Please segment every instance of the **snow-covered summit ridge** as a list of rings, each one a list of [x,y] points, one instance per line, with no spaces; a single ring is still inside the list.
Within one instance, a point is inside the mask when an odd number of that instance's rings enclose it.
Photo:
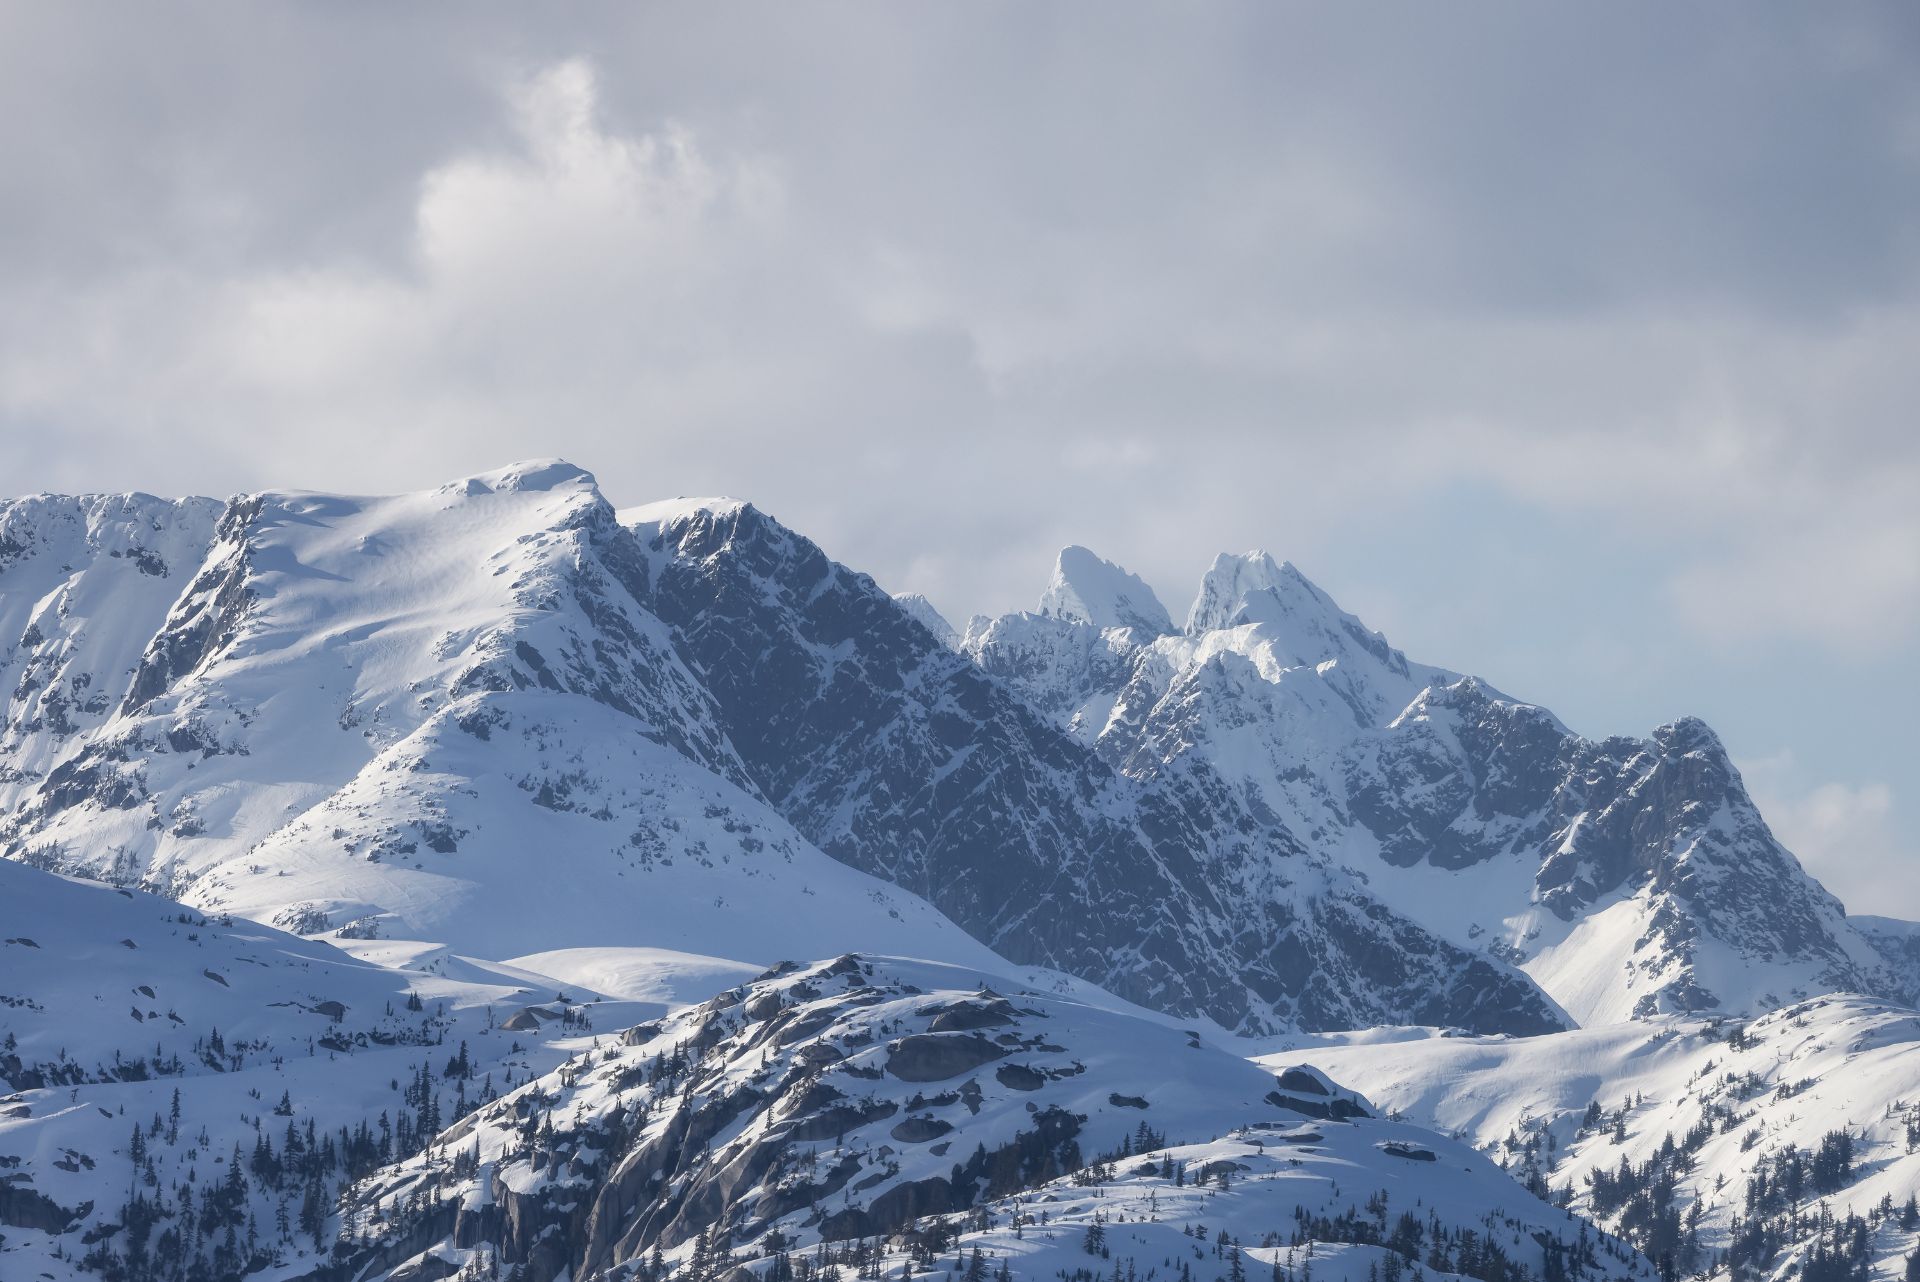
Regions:
[[[1060,550],[1050,582],[1037,608],[1040,616],[1093,625],[1097,628],[1131,628],[1151,637],[1173,632],[1170,615],[1149,586],[1137,576],[1075,544]]]
[[[474,475],[456,484],[470,493],[553,491],[565,488],[597,489],[597,481],[592,473],[563,459],[547,458],[522,461],[499,469]]]

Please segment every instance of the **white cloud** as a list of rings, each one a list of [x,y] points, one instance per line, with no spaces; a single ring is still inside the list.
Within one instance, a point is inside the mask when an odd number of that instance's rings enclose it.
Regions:
[[[1508,278],[1460,279],[1462,265],[1542,234],[1538,221],[1456,189],[1428,154],[1462,139],[1333,95],[1253,122],[1202,96],[1087,111],[1117,66],[1067,61],[1064,81],[1014,78],[960,116],[949,95],[1006,56],[898,33],[883,71],[801,23],[779,36],[845,83],[772,78],[716,103],[672,53],[554,61],[495,87],[497,120],[430,159],[387,233],[399,251],[148,260],[100,278],[20,290],[0,310],[0,424],[69,434],[75,449],[18,449],[18,458],[57,458],[55,484],[201,487],[206,458],[222,460],[222,483],[392,488],[530,453],[575,452],[627,497],[706,487],[751,494],[897,585],[926,591],[957,612],[1025,603],[1053,543],[1092,541],[1181,596],[1217,547],[1265,544],[1308,560],[1352,527],[1461,484],[1493,486],[1521,508],[1601,513],[1665,593],[1670,622],[1724,647],[1778,638],[1882,657],[1915,644],[1920,448],[1904,417],[1920,396],[1920,306],[1908,297],[1790,317],[1731,297],[1680,298],[1633,257],[1671,246],[1619,246],[1581,271],[1641,271],[1640,289],[1556,307],[1515,304]],[[1183,31],[1165,51],[1170,82],[1218,90],[1216,61],[1221,32]],[[675,108],[611,120],[612,93],[660,80],[677,85]],[[211,184],[187,204],[248,206]],[[1019,127],[1043,107],[1052,133]],[[1474,113],[1480,86],[1447,107]],[[1483,129],[1479,146],[1518,146]]]
[[[1908,732],[1887,709],[1847,704],[1909,666],[1919,641],[1920,265],[1920,78],[1870,15],[1854,15],[1836,62],[1832,16],[1742,24],[1663,13],[1661,41],[1615,9],[1400,15],[1390,32],[1357,11],[1229,4],[1202,16],[1121,5],[1096,29],[1019,8],[899,9],[842,24],[801,8],[581,11],[536,21],[477,16],[457,32],[400,8],[207,11],[204,21],[119,16],[123,37],[104,42],[82,7],[49,8],[0,65],[0,471],[18,488],[409,488],[528,455],[564,453],[597,470],[617,500],[713,491],[747,495],[895,589],[924,591],[951,615],[1030,604],[1057,546],[1084,542],[1149,578],[1176,607],[1221,547],[1269,546],[1329,580],[1419,657],[1469,667],[1603,731],[1641,729],[1686,711],[1847,756],[1825,778],[1886,777],[1910,797]],[[1752,698],[1822,666],[1827,698],[1777,712]]]
[[[1767,757],[1738,763],[1752,796],[1779,840],[1854,913],[1920,919],[1920,881],[1913,876],[1918,850],[1898,823],[1894,791],[1881,781],[1846,782],[1809,780],[1790,749]]]

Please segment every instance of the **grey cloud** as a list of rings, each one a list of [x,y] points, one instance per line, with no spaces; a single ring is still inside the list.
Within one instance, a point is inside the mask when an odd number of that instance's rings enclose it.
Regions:
[[[549,13],[350,4],[12,9],[0,56],[0,471],[27,487],[227,490],[281,484],[364,490],[423,485],[529,453],[574,455],[622,499],[718,490],[750,496],[897,588],[924,591],[951,615],[1031,604],[1057,546],[1081,542],[1147,576],[1177,612],[1220,547],[1268,546],[1390,613],[1400,642],[1439,661],[1541,674],[1538,694],[1638,726],[1688,710],[1739,720],[1747,678],[1785,681],[1809,648],[1871,684],[1914,658],[1920,513],[1920,365],[1920,16],[1907,4],[1799,11],[1737,4],[1572,6],[1468,6],[626,7]],[[563,156],[528,133],[525,89],[577,57],[597,73],[590,134]],[[1889,714],[1846,737],[1902,762],[1891,806],[1913,785],[1913,752]],[[1836,722],[1803,708],[1783,733],[1834,738]],[[1811,778],[1881,778],[1829,757]],[[1541,641],[1543,616],[1578,634]]]

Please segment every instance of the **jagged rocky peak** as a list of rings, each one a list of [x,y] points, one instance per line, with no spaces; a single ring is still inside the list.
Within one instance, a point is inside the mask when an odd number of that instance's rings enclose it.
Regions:
[[[1051,580],[1040,601],[1039,615],[1092,625],[1097,628],[1131,628],[1155,637],[1175,631],[1168,611],[1147,584],[1136,575],[1076,544],[1059,552]]]
[[[1264,640],[1284,652],[1283,656],[1302,666],[1343,658],[1362,652],[1401,677],[1409,674],[1405,656],[1390,646],[1382,634],[1367,628],[1289,562],[1278,562],[1265,551],[1256,550],[1240,554],[1221,554],[1207,573],[1188,616],[1185,632],[1191,636],[1249,625],[1261,625]]]
[[[1187,619],[1186,632],[1193,634],[1254,623],[1273,623],[1300,616],[1327,616],[1351,619],[1329,596],[1289,562],[1277,561],[1266,551],[1254,550],[1238,554],[1220,553],[1207,573]]]
[[[1192,635],[1257,621],[1257,615],[1271,612],[1272,605],[1282,604],[1284,600],[1279,594],[1290,578],[1309,590],[1313,589],[1291,564],[1276,562],[1270,554],[1259,549],[1239,554],[1221,553],[1203,578],[1199,592],[1189,612],[1185,630]],[[1251,612],[1248,607],[1255,597],[1272,597],[1268,610]]]
[[[907,614],[931,633],[948,649],[958,649],[961,639],[960,634],[926,596],[918,593],[903,593],[894,595],[894,600]]]

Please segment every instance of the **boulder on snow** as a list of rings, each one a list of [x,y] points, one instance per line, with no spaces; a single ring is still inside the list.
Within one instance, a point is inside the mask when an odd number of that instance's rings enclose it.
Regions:
[[[893,1044],[889,1050],[886,1071],[902,1081],[917,1082],[938,1081],[957,1076],[1005,1056],[1009,1052],[984,1037],[974,1034],[927,1033],[908,1036]]]

